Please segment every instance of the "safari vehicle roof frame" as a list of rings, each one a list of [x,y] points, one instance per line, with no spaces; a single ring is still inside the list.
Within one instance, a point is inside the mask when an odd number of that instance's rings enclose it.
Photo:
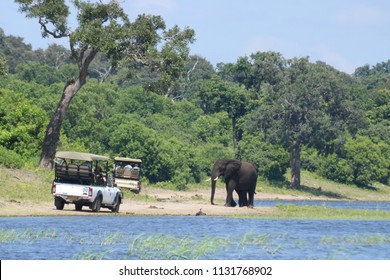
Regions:
[[[58,151],[55,156],[57,158],[69,159],[74,160],[91,161],[106,161],[110,160],[110,158],[105,156],[98,155],[90,153],[77,152],[69,151]]]
[[[140,159],[131,158],[121,157],[115,157],[114,160],[117,161],[132,162],[136,163],[140,163],[143,161]]]

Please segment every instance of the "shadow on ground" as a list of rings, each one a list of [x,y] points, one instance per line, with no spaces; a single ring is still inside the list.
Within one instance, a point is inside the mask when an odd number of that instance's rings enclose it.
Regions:
[[[282,181],[277,181],[279,182],[272,182],[272,184],[278,187],[283,188],[290,189],[294,189],[303,193],[307,194],[311,194],[315,196],[324,196],[328,198],[337,199],[351,199],[348,197],[335,192],[324,190],[320,187],[314,188],[316,187],[311,187],[303,185],[297,188],[292,188],[290,182],[286,181],[280,182]]]

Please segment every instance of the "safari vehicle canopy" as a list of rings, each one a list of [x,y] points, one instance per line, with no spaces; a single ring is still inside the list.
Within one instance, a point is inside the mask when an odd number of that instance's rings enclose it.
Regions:
[[[107,182],[108,178],[108,161],[111,159],[105,156],[88,153],[77,152],[67,151],[60,151],[56,153],[54,162],[55,162],[55,182],[76,183],[84,185],[103,185]]]
[[[141,189],[141,184],[140,180],[142,159],[140,159],[121,157],[116,157],[114,160],[114,169],[113,171],[115,182],[119,188],[124,188],[129,189],[135,193],[139,193]]]

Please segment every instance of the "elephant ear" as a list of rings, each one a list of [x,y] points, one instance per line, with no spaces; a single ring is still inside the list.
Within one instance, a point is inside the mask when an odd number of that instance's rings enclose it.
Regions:
[[[225,173],[225,177],[231,177],[235,175],[239,170],[241,166],[241,161],[236,160],[232,160],[227,163]]]

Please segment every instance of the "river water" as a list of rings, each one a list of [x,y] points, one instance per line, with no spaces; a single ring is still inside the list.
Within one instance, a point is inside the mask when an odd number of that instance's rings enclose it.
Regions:
[[[198,216],[188,217],[162,217],[94,216],[92,217],[24,217],[0,218],[0,259],[32,260],[85,259],[209,259],[217,260],[221,259],[288,260],[343,259],[354,260],[358,259],[367,260],[390,259],[390,221],[362,220],[318,220],[235,218]]]

